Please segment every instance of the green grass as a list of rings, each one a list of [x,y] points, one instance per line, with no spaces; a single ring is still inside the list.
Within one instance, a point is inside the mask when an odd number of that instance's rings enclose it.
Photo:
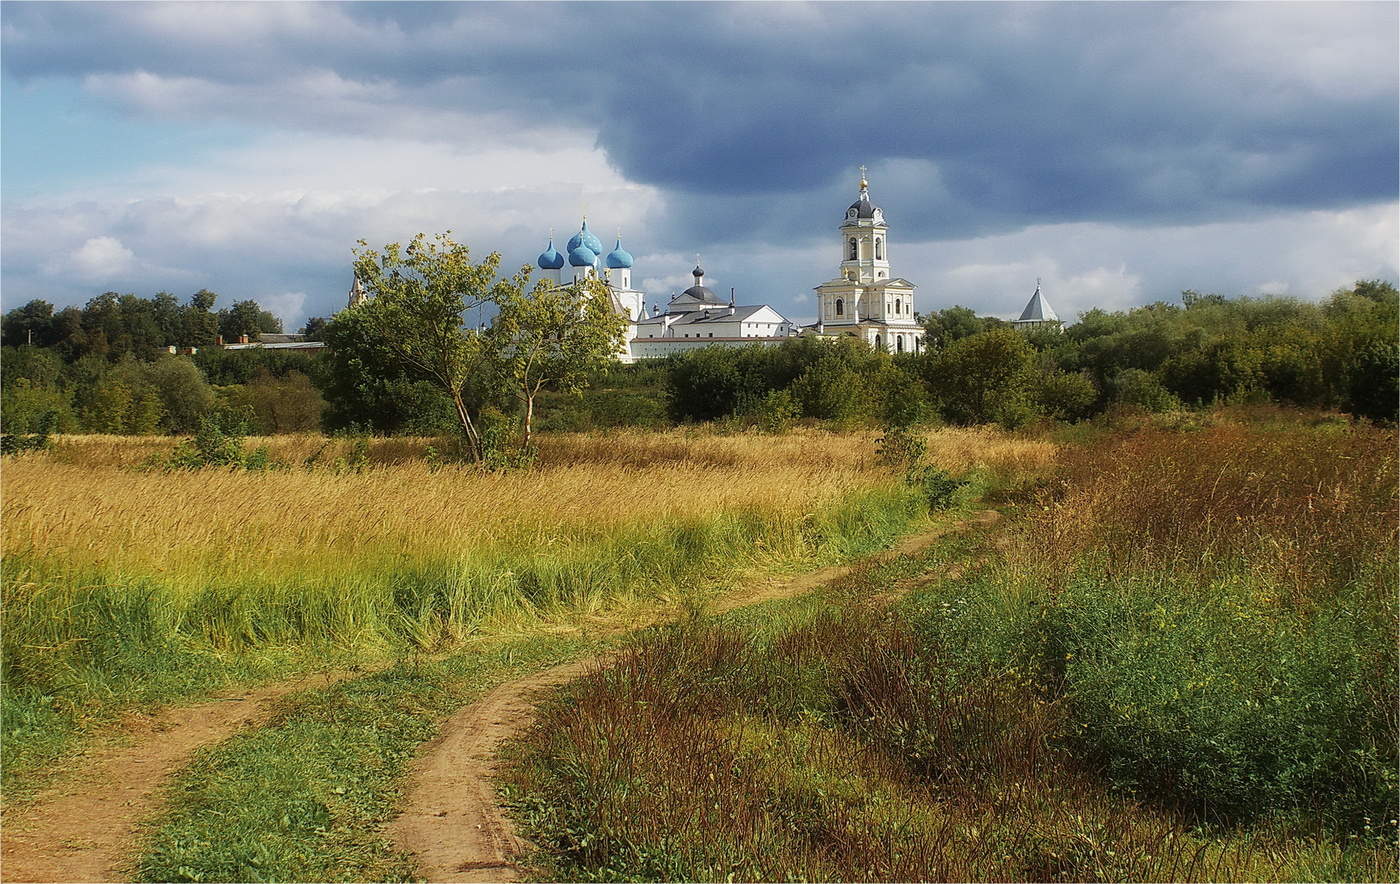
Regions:
[[[1339,436],[1331,427],[1226,427],[1105,437],[1045,488],[1014,491],[1026,507],[1001,544],[978,545],[975,535],[951,538],[927,555],[857,572],[824,594],[781,606],[782,615],[691,623],[657,634],[609,671],[576,683],[512,749],[509,795],[539,844],[541,877],[588,880],[947,880],[1394,880],[1397,858],[1397,721],[1393,443],[1368,431]],[[910,597],[885,609],[867,600],[907,590]],[[946,556],[963,559],[956,577],[937,567]]]
[[[33,793],[51,767],[121,710],[184,702],[236,684],[264,681],[334,666],[365,665],[420,651],[445,651],[482,632],[525,629],[578,612],[712,592],[756,571],[802,568],[851,559],[889,544],[924,517],[918,499],[906,488],[893,486],[865,491],[800,520],[778,518],[759,510],[738,509],[708,517],[677,518],[587,535],[549,549],[504,546],[462,558],[393,563],[378,571],[347,574],[297,574],[174,585],[153,576],[69,571],[56,562],[9,557],[0,589],[0,617],[3,621],[4,790],[8,802]]]
[[[438,661],[404,662],[380,673],[288,698],[266,726],[245,732],[198,756],[169,789],[167,809],[152,825],[138,864],[138,881],[413,880],[413,863],[386,840],[381,827],[392,817],[407,765],[422,742],[434,735],[442,718],[501,681],[572,658],[590,646],[582,640],[538,637],[515,640],[495,649],[466,652]]]
[[[509,677],[547,666],[594,648],[584,640],[539,637],[512,641],[497,650],[456,654],[437,662],[402,663],[390,670],[289,699],[268,726],[238,736],[201,755],[171,787],[169,808],[153,825],[140,862],[141,880],[413,880],[413,863],[385,841],[380,827],[391,818],[407,762],[421,743],[433,735],[442,717]],[[863,565],[817,594],[736,609],[715,620],[727,627],[780,633],[822,615],[835,596],[863,591],[871,574],[887,580],[910,577],[970,541],[954,533],[918,555]],[[846,550],[872,551],[881,536],[866,534],[863,539],[850,538]],[[959,514],[942,517],[951,523]]]

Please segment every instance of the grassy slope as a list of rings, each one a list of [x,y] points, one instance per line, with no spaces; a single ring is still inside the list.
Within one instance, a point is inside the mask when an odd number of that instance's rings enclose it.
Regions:
[[[169,809],[152,827],[139,867],[141,880],[412,880],[412,861],[393,852],[378,828],[391,814],[406,762],[443,716],[505,678],[545,666],[598,646],[583,639],[537,637],[511,640],[492,652],[455,654],[442,661],[408,665],[293,699],[270,726],[244,734],[204,754],[171,788]],[[873,552],[895,538],[901,522],[879,523],[857,517],[860,510],[848,510],[843,525],[844,559]],[[726,615],[725,622],[764,624],[810,608],[812,601],[800,599],[754,606]],[[888,577],[921,569],[907,557],[873,567]],[[937,549],[946,549],[966,541],[949,537]]]
[[[1394,435],[1359,427],[1341,434],[1294,425],[1142,433],[1098,442],[998,549],[957,579],[932,582],[891,613],[831,598],[774,629],[692,628],[661,635],[607,675],[579,683],[519,746],[512,792],[533,835],[548,848],[541,859],[545,877],[588,879],[1121,879],[1390,880],[1395,868]],[[887,590],[889,575],[866,576],[864,593]]]

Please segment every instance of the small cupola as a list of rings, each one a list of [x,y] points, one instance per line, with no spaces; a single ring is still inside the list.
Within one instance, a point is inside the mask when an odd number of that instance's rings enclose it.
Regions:
[[[634,260],[632,255],[622,248],[619,234],[614,250],[606,256],[606,266],[610,269],[629,269],[633,267]]]
[[[539,255],[537,260],[537,264],[540,269],[549,270],[557,270],[563,268],[565,261],[565,257],[554,248],[551,235],[547,249]]]

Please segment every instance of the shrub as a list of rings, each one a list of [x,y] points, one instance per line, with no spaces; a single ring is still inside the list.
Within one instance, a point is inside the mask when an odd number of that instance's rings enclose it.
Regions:
[[[265,445],[251,452],[245,450],[245,438],[250,418],[247,414],[228,409],[220,409],[202,417],[197,431],[193,439],[179,444],[165,460],[157,459],[153,465],[173,469],[197,469],[207,467],[220,467],[253,470],[264,470],[275,466]]]
[[[967,485],[967,481],[951,477],[946,471],[930,465],[925,465],[909,472],[907,479],[908,483],[918,487],[932,512],[945,510],[953,506],[954,496],[959,489]]]

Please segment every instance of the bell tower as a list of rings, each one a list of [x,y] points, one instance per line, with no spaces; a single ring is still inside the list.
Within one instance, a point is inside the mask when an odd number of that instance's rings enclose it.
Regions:
[[[858,199],[847,208],[839,226],[841,258],[837,277],[817,287],[819,302],[818,333],[850,335],[865,341],[875,349],[893,353],[916,352],[921,348],[921,328],[915,320],[913,307],[914,285],[907,280],[891,275],[888,248],[888,227],[882,210],[871,201],[866,168],[861,166]]]
[[[888,238],[887,227],[882,210],[871,202],[865,166],[860,166],[859,199],[848,208],[840,228],[842,247],[841,277],[867,284],[889,277]]]

